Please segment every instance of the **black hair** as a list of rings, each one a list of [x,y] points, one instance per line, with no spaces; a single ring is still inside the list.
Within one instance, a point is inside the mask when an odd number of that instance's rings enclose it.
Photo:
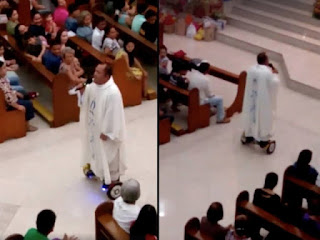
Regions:
[[[157,215],[156,210],[152,205],[147,204],[142,207],[136,221],[135,222],[132,226],[130,230],[130,235],[133,236],[137,237],[138,236],[143,237],[148,234],[155,236],[158,236],[158,219]]]
[[[41,14],[37,11],[31,11],[31,16],[32,22],[34,17],[37,13],[38,14],[41,16]]]
[[[74,11],[78,10],[78,5],[74,3],[71,3],[68,7],[68,11],[70,15],[74,13],[72,12],[76,12]]]
[[[167,47],[165,45],[161,45],[160,48],[161,51],[163,49],[167,51]]]
[[[145,17],[147,20],[152,17],[157,16],[157,13],[156,12],[152,10],[148,10],[145,14]]]
[[[137,12],[138,14],[142,14],[146,11],[147,7],[147,5],[143,3],[139,4],[137,6]]]
[[[134,44],[134,42],[130,40],[127,40],[124,44],[124,49],[127,54],[128,54],[129,61],[129,65],[130,67],[134,65],[134,61],[135,55],[134,56],[135,49],[131,52],[130,53],[127,49],[127,46],[130,42]]]
[[[246,236],[248,235],[249,223],[248,219],[246,215],[240,215],[236,216],[234,228],[235,228],[235,232],[236,232],[238,236]]]
[[[29,31],[25,33],[23,37],[24,40],[29,40],[31,38],[36,37],[36,35]]]
[[[108,64],[102,64],[105,65],[105,70],[104,68],[105,74],[105,76],[112,76],[112,67]]]
[[[5,46],[4,42],[0,39],[0,47],[5,47]]]
[[[207,211],[207,217],[208,221],[212,223],[216,223],[222,219],[223,217],[223,208],[221,203],[219,202],[213,202],[209,207]]]
[[[265,180],[264,188],[273,190],[275,186],[276,186],[278,182],[278,175],[276,173],[272,172],[271,172],[267,174]]]
[[[210,64],[206,62],[202,62],[197,68],[198,71],[202,73],[206,73],[210,68]]]
[[[266,62],[268,58],[265,52],[261,52],[263,53],[259,53],[257,56],[257,60],[258,64],[262,64],[261,65],[266,63]]]
[[[53,230],[55,224],[56,216],[54,212],[52,210],[46,209],[47,210],[43,210],[38,214],[36,222],[37,230],[42,234],[46,236]]]
[[[50,42],[49,46],[50,44],[50,48],[51,48],[56,45],[61,45],[61,43],[60,39],[55,39],[51,41]]]
[[[297,165],[300,167],[304,167],[308,166],[311,161],[312,157],[312,151],[307,149],[305,149],[300,152],[297,162]]]
[[[0,69],[4,64],[4,62],[0,60]]]
[[[180,59],[174,59],[172,62],[172,72],[179,72],[185,70],[191,71],[190,70],[192,69],[191,65],[188,61]]]
[[[105,18],[101,16],[97,16],[95,20],[96,20],[95,23],[96,21],[96,25],[97,25],[102,22],[106,22],[106,19]]]
[[[23,24],[17,24],[14,30],[14,37],[16,41],[18,46],[20,49],[24,49],[24,35],[21,34],[19,30],[19,27]]]
[[[16,10],[12,8],[8,8],[4,10],[5,13],[8,19],[10,19],[12,16],[14,10]]]

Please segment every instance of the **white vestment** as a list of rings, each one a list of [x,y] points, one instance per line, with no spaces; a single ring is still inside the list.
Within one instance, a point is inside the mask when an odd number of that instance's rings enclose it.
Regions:
[[[273,123],[276,106],[277,93],[278,89],[279,81],[277,74],[272,73],[272,70],[268,66],[262,65],[255,65],[248,70],[247,75],[244,99],[243,104],[243,115],[245,135],[247,137],[254,137],[258,141],[266,141],[270,140],[273,135]]]
[[[118,179],[112,179],[113,176],[119,176],[123,174],[127,168],[126,166],[125,151],[125,145],[124,145],[126,129],[123,103],[121,94],[112,77],[104,85],[98,85],[94,83],[87,85],[84,93],[82,111],[84,112],[81,114],[85,132],[84,145],[84,152],[81,164],[83,166],[90,162],[91,168],[97,177],[104,180],[107,185]],[[105,141],[101,140],[100,138],[101,132],[109,138]]]

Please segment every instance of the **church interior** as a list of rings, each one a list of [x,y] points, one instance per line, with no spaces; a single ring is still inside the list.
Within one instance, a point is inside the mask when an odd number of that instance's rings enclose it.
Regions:
[[[221,96],[231,120],[229,124],[216,124],[216,116],[205,115],[199,106],[191,100],[192,95],[190,90],[180,89],[160,80],[160,86],[178,92],[181,97],[180,111],[176,112],[171,109],[171,100],[161,104],[167,115],[175,118],[172,125],[159,121],[160,146],[159,151],[159,193],[160,238],[164,240],[177,239],[225,239],[209,236],[202,231],[202,220],[212,202],[220,202],[223,207],[223,217],[219,217],[219,224],[225,227],[235,224],[235,216],[245,214],[251,222],[259,222],[260,236],[252,239],[263,239],[270,233],[278,231],[285,234],[271,239],[320,239],[319,233],[306,230],[300,225],[272,215],[252,204],[255,190],[263,187],[266,175],[272,171],[278,175],[278,182],[273,191],[284,201],[288,182],[285,170],[297,161],[300,152],[305,149],[312,151],[312,159],[310,165],[318,171],[320,170],[320,130],[318,120],[320,116],[320,97],[319,67],[320,23],[317,17],[317,1],[309,0],[281,0],[273,1],[250,0],[210,1],[160,1],[160,12],[163,17],[160,21],[160,38],[167,49],[169,60],[169,71],[173,59],[184,51],[184,60],[197,59],[205,60],[210,64],[209,83],[214,95]],[[279,72],[278,77],[280,81],[274,120],[274,135],[272,139],[276,141],[276,150],[271,154],[267,154],[265,150],[256,145],[243,145],[240,140],[243,132],[243,123],[241,111],[244,87],[242,73],[257,63],[257,55],[264,51]],[[320,198],[319,175],[317,181],[310,185],[291,185],[295,195],[307,192],[302,198],[302,204],[295,211],[308,211],[308,197]],[[206,15],[214,13],[214,35],[210,36],[209,25],[204,26]],[[193,32],[189,24],[191,18],[197,32]],[[207,122],[196,115],[206,116]]]

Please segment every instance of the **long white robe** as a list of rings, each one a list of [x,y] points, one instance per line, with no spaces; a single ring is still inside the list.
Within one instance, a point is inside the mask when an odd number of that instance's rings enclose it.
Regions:
[[[123,175],[127,168],[126,164],[125,149],[125,136],[126,132],[124,110],[122,97],[120,92],[112,77],[104,85],[98,85],[94,83],[87,85],[84,93],[81,120],[84,125],[84,148],[83,157],[81,163],[83,167],[86,163],[90,163],[91,168],[97,177],[104,180],[106,184],[108,184],[117,179],[112,179],[110,172],[110,166],[117,166],[118,170],[118,175]],[[101,132],[108,137],[107,142],[100,139]]]
[[[279,81],[277,74],[272,73],[272,70],[268,67],[264,65],[255,65],[248,70],[247,75],[244,99],[243,106],[243,115],[245,135],[247,137],[254,137],[258,141],[266,141],[270,140],[273,135],[273,126],[274,118],[276,107],[277,96]]]

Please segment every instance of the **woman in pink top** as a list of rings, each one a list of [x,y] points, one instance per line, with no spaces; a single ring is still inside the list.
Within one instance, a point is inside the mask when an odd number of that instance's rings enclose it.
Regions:
[[[53,18],[55,23],[56,23],[58,27],[60,27],[64,26],[67,18],[68,18],[69,14],[69,13],[66,6],[66,1],[64,0],[58,0],[58,6],[55,10],[53,14]]]

